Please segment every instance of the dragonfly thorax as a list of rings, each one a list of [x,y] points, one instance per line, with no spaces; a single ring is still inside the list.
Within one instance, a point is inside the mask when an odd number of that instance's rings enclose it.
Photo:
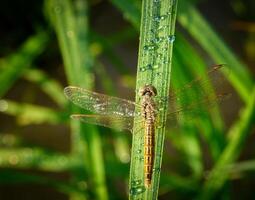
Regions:
[[[146,123],[154,123],[155,121],[157,109],[156,110],[156,105],[153,99],[153,98],[148,95],[144,95],[141,103],[142,107],[142,115],[145,120],[146,121],[148,122]]]
[[[151,85],[146,85],[140,89],[139,92],[140,95],[143,96],[147,95],[151,97],[154,96],[158,95],[157,94],[157,91],[155,87]]]
[[[151,85],[146,85],[140,89],[139,92],[142,97],[141,106],[142,104],[142,115],[146,122],[151,123],[155,122],[156,114],[156,105],[154,101],[153,97],[157,95],[157,91],[155,87]]]

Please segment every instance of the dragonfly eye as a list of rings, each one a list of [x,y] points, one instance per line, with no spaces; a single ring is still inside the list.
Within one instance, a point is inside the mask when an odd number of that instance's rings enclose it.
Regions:
[[[157,91],[155,87],[151,85],[146,85],[139,90],[139,94],[142,96],[146,95],[146,94],[150,96],[156,96],[157,95]]]

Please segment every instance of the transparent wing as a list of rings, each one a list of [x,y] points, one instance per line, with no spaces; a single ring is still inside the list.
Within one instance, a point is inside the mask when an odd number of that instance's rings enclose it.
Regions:
[[[168,114],[170,117],[176,115],[178,116],[180,113],[192,115],[198,114],[209,110],[223,101],[231,97],[231,94],[229,93],[224,93],[222,94],[218,94],[213,97],[206,98],[199,101],[198,101],[185,105],[178,106],[172,107],[172,111],[169,110]]]
[[[132,131],[134,118],[133,117],[129,117],[119,116],[119,117],[107,115],[93,115],[77,114],[73,114],[75,115],[71,115],[71,118],[82,121],[83,122],[98,125],[107,127],[112,128],[118,130],[129,130],[131,133]]]
[[[135,107],[138,106],[134,102],[127,100],[115,97],[113,97],[86,90],[86,89],[81,88],[79,87],[69,86],[64,89],[64,92],[68,99],[78,106],[94,113],[105,115],[111,115],[118,116],[131,117],[135,116]]]
[[[182,123],[181,119],[185,119],[184,123],[185,122],[191,121],[200,117],[205,117],[218,105],[222,102],[231,97],[231,93],[227,93],[223,94],[218,94],[213,97],[208,98],[188,104],[179,106],[172,107],[172,111],[169,111],[168,115],[167,116],[167,127],[172,128],[178,126],[181,121]]]
[[[229,98],[231,95],[230,93],[226,93],[217,90],[221,90],[223,85],[225,85],[226,79],[223,75],[221,71],[223,69],[230,73],[230,72],[226,66],[221,64],[222,65],[216,65],[203,76],[198,77],[189,83],[185,85],[174,91],[170,92],[169,100],[168,119],[168,123],[174,124],[178,122],[178,118],[184,116],[191,119],[202,114],[202,113],[207,112],[223,101]]]
[[[170,90],[169,101],[169,103],[179,101],[183,99],[183,98],[187,98],[187,94],[191,92],[188,91],[196,91],[197,95],[207,95],[209,91],[213,92],[213,88],[216,88],[220,86],[226,81],[226,77],[230,72],[229,68],[224,64],[218,64],[220,65],[215,65],[211,66],[211,69],[209,70],[204,74],[196,78],[187,84],[183,86],[183,85],[178,87],[174,84],[176,88]],[[223,70],[225,73],[225,75],[223,75]]]

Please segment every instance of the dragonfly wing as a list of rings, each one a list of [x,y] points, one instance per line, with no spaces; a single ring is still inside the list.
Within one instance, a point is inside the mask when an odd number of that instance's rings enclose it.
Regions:
[[[184,117],[185,121],[186,122],[190,120],[193,120],[203,116],[208,115],[213,108],[218,105],[222,102],[231,97],[231,93],[225,93],[221,94],[218,94],[213,97],[206,98],[202,100],[187,104],[173,106],[169,109],[167,117],[167,126],[170,127],[176,127],[180,121],[181,120],[179,119]]]
[[[178,106],[172,107],[172,111],[170,108],[168,114],[169,115],[176,115],[180,113],[192,113],[190,114],[195,113],[202,112],[210,109],[217,105],[223,101],[229,98],[232,95],[229,93],[225,93],[221,94],[218,94],[213,97],[209,97],[204,99],[200,101],[195,102],[185,105]]]
[[[224,65],[215,65],[206,74],[195,79],[189,83],[178,89],[174,91],[171,91],[169,99],[168,119],[168,123],[173,124],[173,125],[179,121],[178,119],[183,116],[187,119],[192,119],[204,113],[209,111],[224,100],[228,99],[232,95],[229,93],[222,93],[216,90],[220,88],[216,86],[224,85],[226,80],[221,71],[223,69],[229,72],[228,68]]]
[[[215,65],[211,67],[211,69],[206,72],[206,73],[196,78],[187,84],[184,85],[179,87],[173,81],[174,89],[171,89],[170,94],[168,99],[170,103],[175,103],[184,99],[187,99],[187,96],[191,96],[192,99],[195,95],[190,93],[195,92],[195,93],[201,97],[202,96],[207,96],[209,92],[209,91],[213,93],[215,88],[216,89],[217,89],[223,85],[223,83],[227,81],[226,78],[230,72],[229,68],[226,65],[222,64],[218,64],[220,65]],[[223,76],[223,71],[225,72]]]
[[[79,120],[86,123],[98,125],[111,128],[118,130],[127,130],[131,132],[132,132],[133,126],[133,122],[134,118],[132,117],[127,117],[121,116],[117,117],[108,115],[93,115],[77,114],[73,114],[75,115],[71,115],[71,118],[78,120]]]
[[[131,117],[135,116],[135,108],[138,107],[134,102],[127,100],[115,97],[113,97],[86,90],[86,89],[81,88],[79,87],[69,86],[64,89],[64,92],[68,99],[78,106],[94,113],[105,115],[123,116],[127,117]]]

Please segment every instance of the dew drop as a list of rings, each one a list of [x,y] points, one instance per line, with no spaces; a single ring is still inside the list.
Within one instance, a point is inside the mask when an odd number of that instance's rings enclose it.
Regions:
[[[162,20],[166,19],[167,16],[165,15],[161,15],[163,16],[156,16],[154,19],[154,21],[159,22]]]
[[[163,54],[159,53],[157,57],[160,59],[163,57]]]
[[[159,18],[162,20],[166,19],[167,16],[165,15],[163,15]]]
[[[162,61],[163,64],[168,64],[170,62],[167,60],[168,59]]]
[[[167,51],[169,49],[165,47],[161,49],[164,51]]]
[[[145,191],[145,187],[144,186],[141,186],[137,187],[132,187],[129,192],[131,196],[132,195],[138,195],[144,192]]]
[[[160,173],[161,169],[159,168],[153,168],[152,172],[153,171],[155,173]]]
[[[152,29],[149,31],[153,34],[156,32],[154,31],[156,30]]]
[[[160,31],[165,29],[169,26],[165,25],[162,25],[158,27],[159,32]]]
[[[161,72],[157,72],[156,75],[157,76],[161,76],[163,74]]]
[[[139,154],[142,152],[141,148],[140,150],[139,148],[136,152]]]
[[[135,180],[131,182],[132,186],[132,187],[136,187],[140,185],[142,182],[142,181],[138,179],[139,180]]]
[[[154,45],[146,45],[142,48],[146,51],[149,50],[147,51],[154,50],[156,49],[156,46]]]
[[[175,35],[169,35],[167,38],[168,42],[173,43],[175,40]]]
[[[158,43],[162,42],[162,38],[160,37],[156,37],[152,40],[154,43]]]
[[[157,16],[153,19],[158,22],[159,22],[161,17],[159,16]]]
[[[150,64],[149,63],[146,67],[147,70],[151,70],[152,69],[152,65]]]
[[[149,48],[148,44],[147,46],[146,44],[143,48],[144,50],[148,50]]]
[[[146,71],[146,68],[145,67],[141,67],[140,66],[139,71],[144,72]]]
[[[153,68],[155,67],[150,64],[147,65],[143,67],[139,68],[139,70],[143,72],[147,70],[150,70],[155,69]]]

